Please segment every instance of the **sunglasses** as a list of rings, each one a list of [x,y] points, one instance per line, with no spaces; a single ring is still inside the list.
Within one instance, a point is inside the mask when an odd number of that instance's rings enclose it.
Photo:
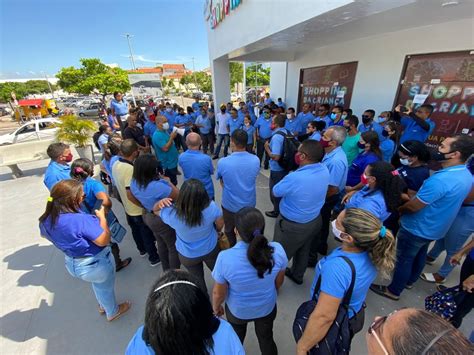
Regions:
[[[389,317],[396,313],[398,310],[393,311],[393,312],[386,316],[381,317],[375,320],[368,329],[369,334],[374,336],[377,342],[383,351],[385,355],[389,355],[389,353],[386,348],[382,341],[377,333],[377,332],[386,321]]]

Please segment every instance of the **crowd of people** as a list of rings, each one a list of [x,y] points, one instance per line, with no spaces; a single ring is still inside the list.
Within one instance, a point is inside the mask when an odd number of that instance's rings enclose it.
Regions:
[[[122,205],[139,255],[147,258],[152,267],[161,264],[164,273],[151,289],[147,301],[144,325],[139,328],[128,346],[127,353],[198,354],[242,354],[248,323],[253,322],[262,354],[278,354],[272,325],[277,317],[277,295],[286,277],[301,286],[307,268],[316,268],[311,290],[303,290],[316,302],[296,346],[296,354],[305,354],[326,339],[350,288],[347,311],[351,338],[363,328],[366,296],[369,290],[395,301],[420,278],[440,285],[465,254],[460,286],[466,293],[451,324],[438,316],[422,310],[406,309],[376,319],[368,329],[367,344],[370,354],[421,354],[452,353],[453,349],[471,351],[473,347],[458,330],[464,316],[472,309],[474,284],[474,242],[463,246],[474,231],[473,137],[466,135],[448,137],[431,153],[424,143],[434,129],[432,105],[421,105],[413,111],[400,105],[377,116],[374,110],[365,110],[360,120],[349,108],[321,104],[314,112],[308,103],[298,113],[279,99],[275,104],[268,94],[258,102],[240,102],[238,110],[230,103],[219,106],[219,112],[214,112],[214,105],[197,101],[185,109],[164,101],[157,105],[151,100],[146,109],[130,108],[120,93],[115,93],[110,109],[95,138],[96,145],[102,154],[101,176],[108,189],[94,178],[94,164],[87,159],[73,159],[69,146],[63,143],[52,143],[47,152],[51,161],[45,173],[44,183],[50,192],[44,214],[40,218],[40,232],[65,254],[67,271],[73,276],[91,283],[101,313],[111,322],[128,311],[131,302],[117,302],[114,290],[115,274],[130,264],[131,258],[120,259],[119,240],[113,239],[117,229],[110,226],[112,197]],[[272,209],[263,213],[257,209],[256,181],[262,168],[270,170],[269,186]],[[423,273],[424,265],[433,262],[445,250],[446,255],[443,265],[437,273]],[[210,300],[204,274],[204,263],[211,272],[214,281]],[[265,216],[276,219],[273,234],[265,229]],[[331,251],[327,245],[330,232],[341,245]],[[220,204],[215,200],[214,178],[222,188]],[[387,286],[373,283],[378,275],[391,281]],[[430,174],[429,162],[436,165],[437,172]],[[182,175],[183,182],[179,187],[177,175]]]

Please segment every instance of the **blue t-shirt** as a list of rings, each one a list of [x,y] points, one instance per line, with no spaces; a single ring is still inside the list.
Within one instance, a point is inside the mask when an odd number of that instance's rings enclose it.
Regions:
[[[322,277],[320,291],[337,298],[341,299],[341,303],[350,285],[352,276],[352,272],[349,265],[341,256],[345,256],[349,258],[354,265],[356,276],[354,287],[351,299],[349,303],[349,317],[353,317],[355,313],[359,312],[366,298],[367,293],[370,286],[377,276],[377,271],[370,258],[367,252],[353,253],[346,252],[340,247],[335,249],[332,253],[320,260],[316,268],[314,278],[311,289],[310,297],[312,297],[319,275]]]
[[[247,144],[254,144],[254,138],[253,136],[256,129],[251,125],[247,126],[243,125],[242,129],[248,134],[248,137]]]
[[[244,122],[243,118],[240,118],[238,117],[234,119],[235,118],[230,117],[227,122],[228,128],[229,126],[229,131],[230,135],[237,129],[241,129]]]
[[[291,221],[298,223],[307,223],[315,219],[320,213],[320,211],[325,202],[326,195],[330,179],[329,172],[326,166],[320,163],[315,163],[306,165],[287,175],[277,184],[273,188],[273,192],[274,196],[282,198],[279,205],[281,215]]]
[[[144,135],[149,137],[151,138],[156,130],[156,124],[153,122],[149,120],[145,123],[143,130],[144,131]]]
[[[169,126],[168,133],[171,133],[174,126],[176,119],[177,114],[173,111],[169,112],[165,110],[166,111],[162,114],[168,119]]]
[[[309,122],[314,121],[315,119],[314,115],[310,112],[308,112],[305,114],[304,112],[300,112],[297,116],[298,120],[299,119],[301,127],[299,133],[299,135],[304,135],[306,132],[306,127],[307,127]]]
[[[291,120],[287,118],[285,121],[285,129],[286,129],[293,134],[293,135],[298,136],[302,129],[302,127],[301,116],[299,116],[291,119]],[[304,128],[304,132],[306,133],[306,125]]]
[[[200,106],[199,102],[195,102],[191,104],[192,109],[196,112],[199,112],[200,110]]]
[[[400,139],[400,144],[401,144],[409,140],[415,140],[424,143],[429,136],[433,131],[435,127],[435,123],[428,118],[424,121],[429,124],[430,127],[428,131],[427,131],[422,128],[418,124],[415,120],[408,116],[401,117],[401,123],[403,130],[402,135]]]
[[[41,235],[46,237],[50,241],[65,254],[70,257],[80,257],[93,256],[102,251],[103,247],[100,247],[93,243],[103,232],[99,219],[96,216],[80,212],[81,213],[64,213],[60,214],[53,228],[51,225],[51,219],[49,218],[43,223],[39,225]]]
[[[269,139],[272,135],[271,125],[272,121],[270,116],[268,119],[264,119],[264,115],[261,115],[257,120],[255,124],[255,126],[258,130],[258,137],[262,138],[263,139]]]
[[[171,144],[167,152],[164,152],[161,148],[165,146],[168,142],[170,138],[169,134],[163,131],[156,130],[153,136],[152,140],[152,144],[158,159],[161,163],[162,167],[165,169],[169,169],[176,168],[178,161],[178,152],[176,148],[175,144]]]
[[[176,123],[182,125],[180,124],[184,124],[185,126],[180,128],[184,128],[186,130],[184,131],[189,131],[190,129],[189,123],[193,123],[192,118],[191,116],[187,114],[182,114],[184,115],[178,115],[176,119]]]
[[[176,230],[176,250],[182,255],[188,258],[196,258],[208,254],[216,247],[217,241],[217,232],[215,228],[214,223],[218,218],[222,217],[222,212],[215,202],[211,201],[209,206],[202,211],[202,221],[200,225],[191,227],[185,224],[185,222],[177,216],[174,207],[167,207],[161,210],[160,215],[162,221]]]
[[[90,177],[88,177],[83,183],[83,191],[84,189],[86,207],[90,210],[93,208],[97,200],[97,199],[96,195],[101,192],[107,193],[106,192],[106,190],[104,186],[98,181]]]
[[[331,186],[338,187],[340,192],[344,190],[347,179],[348,170],[348,166],[347,157],[342,148],[343,147],[338,147],[323,157],[322,164],[328,168],[330,174],[330,178],[329,185]]]
[[[195,123],[197,125],[201,125],[204,127],[199,127],[199,129],[201,134],[208,134],[210,133],[212,129],[212,125],[211,121],[207,115],[205,116],[199,115]]]
[[[104,153],[104,144],[107,144],[109,140],[109,135],[105,133],[101,135],[100,136],[98,139],[98,144],[100,148],[101,153]]]
[[[397,169],[399,173],[399,176],[401,176],[405,183],[408,189],[415,191],[418,191],[421,187],[424,181],[429,178],[430,174],[429,168],[425,164],[417,167],[403,166]]]
[[[380,160],[379,156],[374,153],[370,152],[366,153],[362,151],[353,161],[348,171],[347,182],[347,186],[354,186],[358,184],[361,180],[361,176],[367,166],[372,163]]]
[[[121,101],[117,101],[116,99],[112,99],[110,106],[115,112],[115,114],[119,116],[123,116],[128,114],[128,104],[126,100],[122,99]]]
[[[346,204],[345,208],[357,208],[365,210],[371,213],[376,217],[383,222],[392,214],[388,211],[382,191],[378,189],[374,190],[370,190],[370,187],[364,186],[363,188],[355,193]]]
[[[400,220],[401,227],[416,236],[431,240],[437,240],[444,237],[455,218],[464,200],[470,191],[472,186],[472,175],[464,164],[456,166],[445,168],[436,172],[430,177],[426,179],[415,197],[427,205],[417,212],[409,214],[403,214]]]
[[[45,186],[51,191],[54,185],[61,180],[70,179],[70,165],[67,164],[63,165],[53,161],[51,161],[48,166],[45,172],[44,181]]]
[[[257,156],[246,152],[234,152],[229,156],[219,160],[217,166],[216,178],[223,180],[224,185],[222,195],[222,206],[227,210],[234,213],[239,211],[242,207],[255,207],[256,203],[256,181],[260,168],[260,162]]]
[[[230,324],[226,320],[219,318],[220,324],[218,329],[212,336],[214,344],[213,349],[210,349],[210,355],[245,355],[245,351],[237,335]],[[156,355],[152,347],[147,345],[143,339],[143,326],[140,326],[127,346],[125,355]]]
[[[361,134],[362,133],[370,131],[375,131],[378,135],[380,141],[382,141],[384,137],[383,138],[382,132],[384,128],[379,124],[375,122],[373,122],[368,125],[366,125],[362,123],[358,126],[358,130]]]
[[[275,306],[277,298],[277,293],[275,285],[275,280],[279,272],[286,269],[288,261],[286,254],[281,244],[274,242],[269,243],[274,249],[273,257],[274,263],[271,273],[265,272],[263,279],[258,277],[257,271],[250,263],[247,256],[248,244],[240,240],[233,248],[220,252],[217,259],[212,275],[215,281],[220,284],[228,284],[228,290],[227,297],[225,301],[231,312],[235,316],[241,319],[251,319],[263,317],[269,314]]]
[[[317,116],[314,120],[319,122],[320,121],[324,121],[326,124],[326,128],[327,128],[332,125],[332,121],[333,122],[330,117],[330,115],[327,115],[323,117],[319,116]]]
[[[155,204],[161,199],[169,197],[172,191],[170,183],[163,179],[151,181],[146,187],[139,186],[136,180],[132,179],[130,186],[130,190],[133,195],[143,206],[147,211],[151,212]]]
[[[395,153],[396,149],[395,142],[392,140],[388,138],[384,137],[380,144],[380,149],[382,153],[383,159],[383,160],[390,163],[393,155]]]
[[[316,131],[308,137],[308,139],[313,140],[320,141],[322,137],[320,132],[318,131]]]
[[[180,155],[178,159],[178,163],[182,170],[184,175],[184,179],[187,180],[192,178],[200,180],[204,185],[209,196],[212,200],[214,197],[214,189],[213,182],[211,176],[213,175],[214,171],[211,158],[207,155],[199,151],[189,149]]]
[[[288,134],[287,133],[286,129],[282,128],[278,128],[273,134],[269,145],[271,153],[274,155],[278,155],[281,157],[283,150],[284,141],[285,137],[281,134],[277,134],[277,132],[281,131],[285,134]],[[276,160],[270,159],[269,164],[271,172],[272,171],[284,171],[284,170]]]
[[[111,115],[108,115],[107,120],[109,127],[111,128],[113,132],[116,132],[116,129],[114,128],[115,122],[113,115],[109,114]]]

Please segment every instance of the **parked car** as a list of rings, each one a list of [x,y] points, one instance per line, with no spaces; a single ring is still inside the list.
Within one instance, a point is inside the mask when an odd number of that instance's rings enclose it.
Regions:
[[[52,140],[55,138],[57,129],[58,128],[54,126],[60,121],[54,118],[46,118],[42,119],[34,120],[24,124],[13,132],[5,134],[0,136],[0,145],[12,144],[21,143],[29,141],[40,140]]]
[[[98,117],[99,115],[100,104],[98,103],[92,103],[86,108],[81,108],[78,113],[80,117],[87,117],[85,116],[92,117]]]
[[[234,101],[238,101],[242,99],[242,96],[239,94],[235,92],[231,92],[231,101],[236,102]]]
[[[202,99],[208,101],[212,101],[213,99],[213,94],[210,92],[205,92],[204,94],[203,92]]]

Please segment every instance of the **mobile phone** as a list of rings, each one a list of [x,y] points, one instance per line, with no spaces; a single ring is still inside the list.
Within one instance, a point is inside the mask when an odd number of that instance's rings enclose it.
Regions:
[[[408,110],[405,106],[401,106],[400,108],[400,112],[407,112]]]
[[[96,210],[100,210],[102,206],[103,202],[103,200],[101,199],[97,199],[93,207],[93,211],[95,212]]]

